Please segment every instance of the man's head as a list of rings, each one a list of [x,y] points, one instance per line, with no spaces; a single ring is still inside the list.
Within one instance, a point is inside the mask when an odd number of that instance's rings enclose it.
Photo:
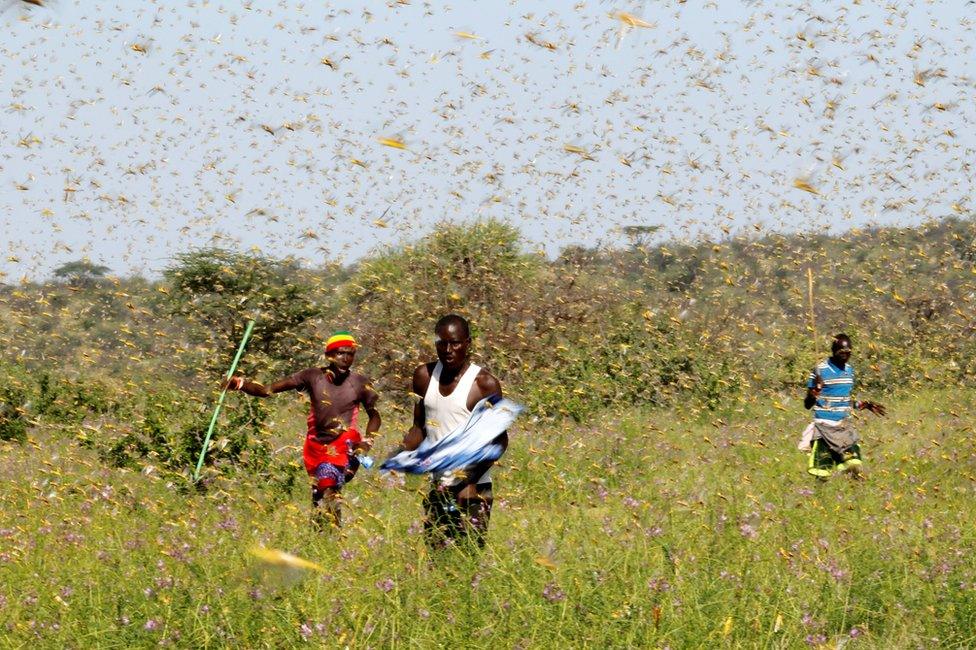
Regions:
[[[357,346],[356,342],[349,332],[345,331],[339,331],[334,334],[327,340],[325,352],[328,359],[340,372],[344,372],[348,371],[354,362]]]
[[[454,370],[460,369],[466,361],[471,340],[469,324],[466,319],[456,314],[450,314],[440,318],[434,328],[435,338],[435,347],[439,361],[447,368]]]
[[[846,364],[851,356],[852,350],[852,346],[850,338],[847,334],[842,333],[835,335],[831,346],[832,358],[842,364]]]

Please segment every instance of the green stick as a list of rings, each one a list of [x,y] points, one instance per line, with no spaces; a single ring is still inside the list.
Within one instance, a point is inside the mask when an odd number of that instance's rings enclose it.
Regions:
[[[226,386],[222,391],[220,395],[206,434],[193,477],[194,483],[198,481],[200,473],[214,428],[216,424],[220,410],[224,401],[227,391]],[[247,324],[244,334],[236,354],[226,377],[229,380],[233,375],[252,332],[255,322],[254,320],[250,320]]]

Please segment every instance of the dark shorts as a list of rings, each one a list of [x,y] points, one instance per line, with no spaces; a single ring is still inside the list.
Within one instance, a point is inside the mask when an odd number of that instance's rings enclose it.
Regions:
[[[808,461],[808,474],[824,478],[831,476],[836,471],[845,471],[862,465],[861,451],[859,445],[855,444],[842,453],[830,449],[823,440],[818,439],[813,441]]]
[[[477,498],[459,501],[457,495],[464,488],[464,484],[456,486],[435,486],[426,495],[423,502],[425,514],[424,528],[426,537],[429,544],[436,547],[443,546],[451,540],[468,537],[473,532],[477,545],[483,545],[488,526],[493,500],[491,482],[476,484]]]

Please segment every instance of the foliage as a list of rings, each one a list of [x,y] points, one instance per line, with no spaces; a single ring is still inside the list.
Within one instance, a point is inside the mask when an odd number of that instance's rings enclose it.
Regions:
[[[362,471],[345,489],[343,533],[318,532],[310,525],[305,481],[295,484],[285,503],[269,490],[265,473],[229,472],[204,494],[174,491],[172,474],[104,469],[85,448],[61,445],[55,466],[40,465],[31,446],[11,447],[0,462],[0,626],[7,644],[62,648],[93,637],[103,645],[135,647],[395,646],[408,638],[421,647],[484,645],[495,647],[842,647],[849,648],[969,647],[976,622],[976,575],[972,561],[976,534],[958,515],[968,510],[976,464],[971,436],[974,395],[960,390],[898,394],[890,418],[861,420],[868,480],[856,482],[840,476],[822,484],[811,481],[793,444],[807,418],[795,392],[786,413],[764,398],[739,397],[737,414],[698,421],[674,410],[632,408],[579,424],[562,420],[542,428],[520,423],[496,479],[495,505],[487,548],[479,554],[426,552],[422,539],[420,498],[426,483]],[[322,567],[322,571],[290,569],[261,562],[249,552],[256,544],[293,553]],[[267,402],[275,406],[274,420],[303,420],[286,402]],[[45,450],[58,438],[46,425],[33,434]],[[271,457],[297,459],[299,451],[291,447]],[[396,443],[386,438],[377,453],[384,454]],[[273,448],[294,438],[282,433]]]
[[[523,341],[529,334],[526,296],[537,295],[544,270],[540,258],[520,252],[519,232],[510,225],[495,221],[483,221],[467,226],[443,225],[417,244],[388,251],[359,265],[346,285],[343,312],[351,315],[354,329],[363,342],[368,361],[382,387],[400,389],[408,384],[414,367],[420,360],[433,358],[433,326],[440,316],[453,312],[461,313],[471,321],[478,352],[490,361],[495,351],[508,350],[514,354],[525,345]]]
[[[37,399],[35,407],[38,414],[54,422],[67,426],[80,424],[89,415],[101,415],[112,412],[116,413],[125,408],[123,403],[109,386],[100,380],[89,378],[75,380],[45,372],[40,374],[37,381],[38,385]]]
[[[190,341],[206,346],[212,369],[224,369],[229,366],[249,319],[257,322],[249,347],[248,364],[258,367],[309,366],[319,356],[311,338],[315,319],[322,314],[323,308],[315,299],[316,287],[296,262],[272,259],[262,255],[236,252],[217,248],[204,248],[179,255],[163,275],[168,285],[168,300],[163,301],[170,314],[187,318]]]
[[[70,285],[74,287],[91,287],[97,284],[111,270],[107,266],[95,264],[84,259],[62,264],[53,271],[55,277],[64,280]]]
[[[19,359],[39,376],[61,367],[106,376],[179,378],[191,390],[212,389],[236,348],[247,317],[258,315],[258,326],[241,371],[268,380],[320,362],[321,340],[333,329],[352,328],[363,345],[358,367],[374,378],[388,405],[407,408],[410,374],[417,363],[435,357],[428,339],[434,322],[443,313],[460,312],[473,322],[476,360],[501,377],[507,391],[526,402],[537,417],[569,416],[582,421],[606,406],[689,404],[709,412],[732,406],[743,391],[777,391],[800,386],[810,367],[828,353],[829,335],[842,329],[853,335],[860,390],[873,393],[899,387],[970,383],[976,375],[976,320],[972,306],[976,290],[972,247],[976,230],[972,219],[946,219],[917,228],[852,231],[840,236],[765,235],[704,242],[673,241],[618,249],[572,247],[552,262],[526,251],[520,232],[509,224],[492,220],[444,225],[412,244],[390,249],[348,268],[303,269],[293,262],[213,249],[193,251],[175,259],[162,284],[127,278],[76,291],[58,284],[0,290],[0,338],[6,359],[19,350]],[[815,305],[811,323],[806,284],[807,268],[813,272]]]
[[[415,245],[393,250],[362,264],[350,278],[346,311],[357,315],[356,329],[366,344],[365,359],[376,370],[381,390],[405,387],[418,360],[435,358],[431,346],[423,343],[439,315],[458,311],[472,322],[476,354],[538,414],[547,417],[567,415],[581,420],[606,405],[642,402],[661,404],[682,384],[703,392],[705,384],[692,378],[709,371],[707,364],[693,362],[703,345],[689,340],[665,316],[646,323],[640,294],[629,293],[610,274],[591,274],[581,261],[569,257],[552,267],[535,255],[520,252],[518,231],[506,224],[488,220],[467,226],[443,225]],[[714,395],[707,398],[711,408],[718,398]]]
[[[33,393],[31,382],[25,368],[16,364],[9,364],[0,362],[0,441],[7,440],[21,442],[26,440],[29,422],[28,413]]]
[[[137,469],[151,465],[175,474],[185,474],[196,465],[212,415],[212,404],[194,400],[185,391],[157,387],[154,391],[146,393],[133,426],[114,439],[105,440],[98,451],[102,459],[113,466]],[[262,472],[271,469],[268,422],[269,408],[259,400],[246,399],[226,405],[205,458],[205,467],[219,467],[221,471],[233,473],[237,471]]]

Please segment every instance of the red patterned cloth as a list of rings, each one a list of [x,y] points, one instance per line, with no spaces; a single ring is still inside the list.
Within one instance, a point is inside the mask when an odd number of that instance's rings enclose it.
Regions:
[[[307,432],[303,450],[303,459],[307,473],[316,480],[318,488],[333,487],[341,487],[345,481],[340,478],[349,466],[354,446],[362,441],[361,435],[356,428],[356,424],[358,417],[358,404],[353,413],[350,426],[331,442],[326,444],[321,443],[316,440],[317,429],[314,412],[310,412],[307,419]],[[335,471],[322,465],[334,466]]]
[[[317,468],[321,463],[329,463],[344,468],[349,465],[352,448],[362,441],[361,434],[353,427],[343,432],[333,441],[327,444],[323,444],[317,441],[314,434],[307,434],[303,450],[303,458],[306,469],[310,476],[314,476]]]

